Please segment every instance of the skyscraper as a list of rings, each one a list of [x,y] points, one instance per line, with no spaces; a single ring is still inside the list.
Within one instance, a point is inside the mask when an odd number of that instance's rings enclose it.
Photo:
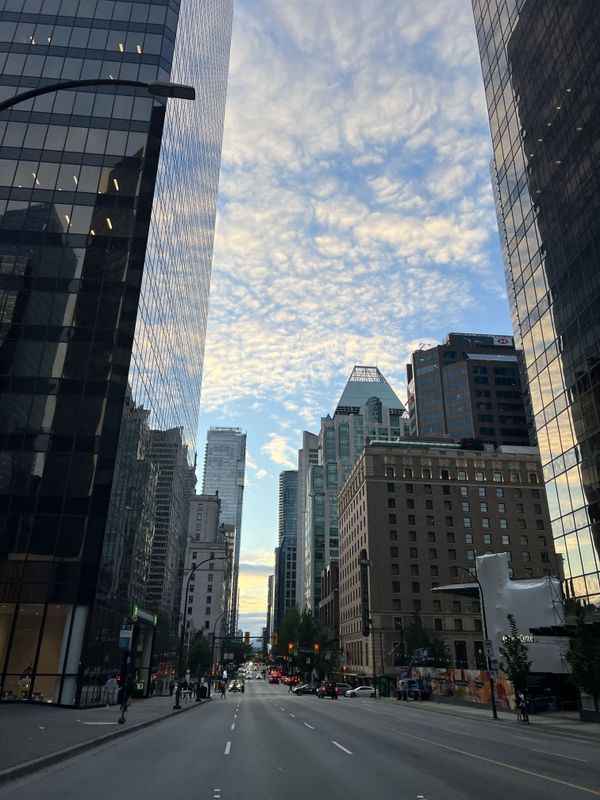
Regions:
[[[148,430],[180,429],[190,462],[194,457],[232,16],[232,0],[205,0],[200,4],[165,5],[143,2],[25,0],[2,4],[0,55],[4,63],[3,93],[15,95],[44,83],[77,79],[171,80],[195,85],[196,103],[151,98],[144,89],[106,86],[59,91],[13,107],[0,121],[0,437],[0,690],[14,697],[23,668],[32,667],[24,699],[42,698],[69,705],[96,702],[107,673],[120,669],[119,626],[146,602],[143,578],[154,533],[154,510],[148,500],[158,475],[147,459]],[[151,630],[140,632],[145,660],[151,654]]]
[[[276,548],[274,598],[274,626],[276,630],[288,610],[296,606],[297,550],[298,496],[298,472],[294,470],[280,472],[279,481],[279,520],[278,547]]]
[[[600,294],[600,174],[597,143],[600,132],[600,103],[598,91],[600,19],[597,4],[588,0],[473,0],[473,6],[494,150],[492,169],[505,269],[517,346],[523,348],[556,548],[565,557],[566,591],[593,602],[600,600],[600,332],[598,309]]]
[[[368,439],[391,441],[410,434],[408,417],[403,405],[376,366],[355,366],[341,395],[333,415],[322,418],[319,436],[318,463],[309,465],[307,473],[305,506],[306,524],[304,539],[304,606],[318,616],[321,587],[321,574],[331,558],[339,558],[338,521],[338,494]]]
[[[235,538],[233,563],[232,596],[230,623],[230,633],[236,633],[238,621],[238,586],[245,468],[246,448],[246,436],[239,428],[221,427],[211,427],[207,434],[205,453],[203,484],[203,494],[218,494],[221,501],[221,522],[235,527]]]
[[[305,607],[305,543],[308,521],[308,509],[307,505],[309,470],[310,466],[318,463],[319,439],[316,434],[303,431],[302,447],[298,452],[297,503],[298,516],[297,525],[297,551],[296,574],[296,605],[301,612]]]
[[[512,336],[479,334],[450,333],[442,345],[415,351],[407,367],[408,403],[411,431],[412,435],[448,435],[456,441],[468,438],[479,439],[485,443],[527,446],[536,442],[532,419],[528,428],[528,392],[522,388],[518,354]]]

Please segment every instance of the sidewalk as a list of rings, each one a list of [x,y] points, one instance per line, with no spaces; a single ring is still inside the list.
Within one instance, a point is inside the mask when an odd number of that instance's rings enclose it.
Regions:
[[[530,715],[530,724],[549,733],[553,733],[557,735],[567,735],[580,737],[600,742],[600,724],[584,722],[580,720],[578,712],[560,712],[556,713],[543,713]],[[481,719],[492,719],[491,707],[483,706],[460,705],[442,701],[430,700],[422,702],[412,701],[405,702],[398,701],[394,698],[383,698],[387,703],[399,705],[407,705],[424,713],[439,713],[461,717],[469,717]],[[498,719],[509,724],[517,725],[515,713],[498,708]]]
[[[210,700],[181,702],[181,711],[173,711],[174,697],[166,696],[156,696],[151,698],[134,700],[130,703],[124,724],[117,724],[121,708],[117,705],[108,708],[76,709],[60,708],[42,704],[0,703],[0,783],[47,766],[75,755],[80,752],[100,745],[117,736],[126,735],[167,718],[205,705]]]

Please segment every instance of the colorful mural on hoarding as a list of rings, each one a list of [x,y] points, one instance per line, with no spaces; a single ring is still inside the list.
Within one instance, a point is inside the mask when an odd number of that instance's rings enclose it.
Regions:
[[[490,692],[489,673],[483,670],[443,669],[439,668],[413,667],[411,677],[424,679],[431,687],[432,695],[436,697],[451,698],[474,703],[487,704],[491,703]],[[514,689],[512,683],[500,672],[498,677],[495,681],[496,698],[498,707],[513,710],[515,705]]]

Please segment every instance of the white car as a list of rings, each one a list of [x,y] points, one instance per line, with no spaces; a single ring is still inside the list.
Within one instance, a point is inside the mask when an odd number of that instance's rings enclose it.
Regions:
[[[375,698],[375,693],[373,687],[369,686],[360,686],[352,689],[347,690],[345,693],[345,697],[364,697]]]
[[[246,680],[252,680],[254,678],[253,674],[249,672],[249,673],[246,674]]]

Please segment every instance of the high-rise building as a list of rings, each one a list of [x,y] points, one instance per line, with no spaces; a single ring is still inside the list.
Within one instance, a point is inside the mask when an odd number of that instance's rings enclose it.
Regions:
[[[448,435],[456,441],[472,438],[496,445],[505,444],[523,446],[535,445],[535,434],[532,419],[528,427],[527,410],[528,391],[522,387],[519,366],[519,358],[512,336],[479,334],[450,333],[442,345],[415,351],[407,368],[408,398],[407,405],[412,435],[435,436]]]
[[[89,86],[46,94],[3,113],[0,125],[0,580],[0,692],[4,696],[43,699],[71,706],[97,702],[107,675],[120,669],[119,625],[134,617],[144,663],[135,665],[146,688],[154,618],[144,612],[144,577],[154,533],[149,495],[157,476],[145,458],[146,430],[179,430],[190,462],[194,460],[232,16],[232,0],[210,0],[173,6],[142,1],[59,3],[54,0],[25,0],[0,6],[3,97],[60,80],[119,78],[144,81],[169,80],[195,85],[197,102],[153,98],[141,87]],[[31,678],[18,684],[25,668]]]
[[[207,433],[203,482],[203,494],[218,494],[221,502],[221,522],[235,527],[235,536],[232,585],[232,605],[228,631],[233,634],[237,633],[239,593],[239,570],[246,450],[246,436],[239,428],[223,427],[211,427]]]
[[[266,627],[268,640],[268,644],[273,644],[273,637],[275,630],[273,623],[273,605],[274,583],[274,575],[268,575],[267,594],[267,604]]]
[[[484,451],[464,450],[447,438],[430,439],[415,438],[393,443],[373,441],[366,446],[340,493],[340,535],[339,602],[341,648],[349,671],[359,676],[385,675],[395,677],[397,665],[404,664],[404,633],[416,613],[427,631],[437,634],[447,644],[452,667],[477,669],[485,667],[480,601],[432,593],[432,589],[449,584],[470,582],[469,571],[474,574],[476,554],[508,552],[511,579],[561,577],[562,560],[555,555],[537,448],[488,445]],[[358,588],[361,584],[360,550],[366,550],[368,562],[368,635],[363,634],[363,605]]]
[[[279,517],[278,546],[275,551],[274,617],[274,626],[277,630],[286,612],[291,608],[296,607],[297,549],[298,495],[298,472],[293,469],[280,473],[279,480]]]
[[[296,605],[301,612],[305,607],[305,544],[308,521],[308,506],[307,508],[309,467],[318,463],[319,440],[317,434],[303,431],[302,448],[298,451],[297,506],[298,515],[297,522],[297,548],[296,571]]]
[[[233,565],[233,548],[234,532],[233,527],[220,522],[220,498],[216,495],[194,495],[191,499],[189,513],[183,582],[180,603],[181,618],[185,627],[185,641],[190,642],[197,632],[208,638],[217,637],[215,644],[220,643],[219,638],[228,628],[228,619],[231,603],[231,576]],[[216,660],[220,655],[218,645],[215,650]],[[188,580],[189,586],[186,606],[185,597]]]
[[[600,599],[600,326],[597,319],[600,296],[600,174],[597,145],[600,129],[600,98],[598,93],[600,17],[596,3],[586,0],[472,0],[493,144],[492,172],[509,297],[517,346],[524,354],[556,548],[565,557],[566,591],[596,604]]]
[[[304,542],[304,606],[318,616],[321,586],[321,574],[331,559],[339,556],[338,531],[338,494],[368,439],[393,441],[410,433],[408,416],[402,404],[376,366],[355,366],[339,400],[333,415],[322,418],[319,436],[318,463],[308,465],[305,502],[306,524]]]

